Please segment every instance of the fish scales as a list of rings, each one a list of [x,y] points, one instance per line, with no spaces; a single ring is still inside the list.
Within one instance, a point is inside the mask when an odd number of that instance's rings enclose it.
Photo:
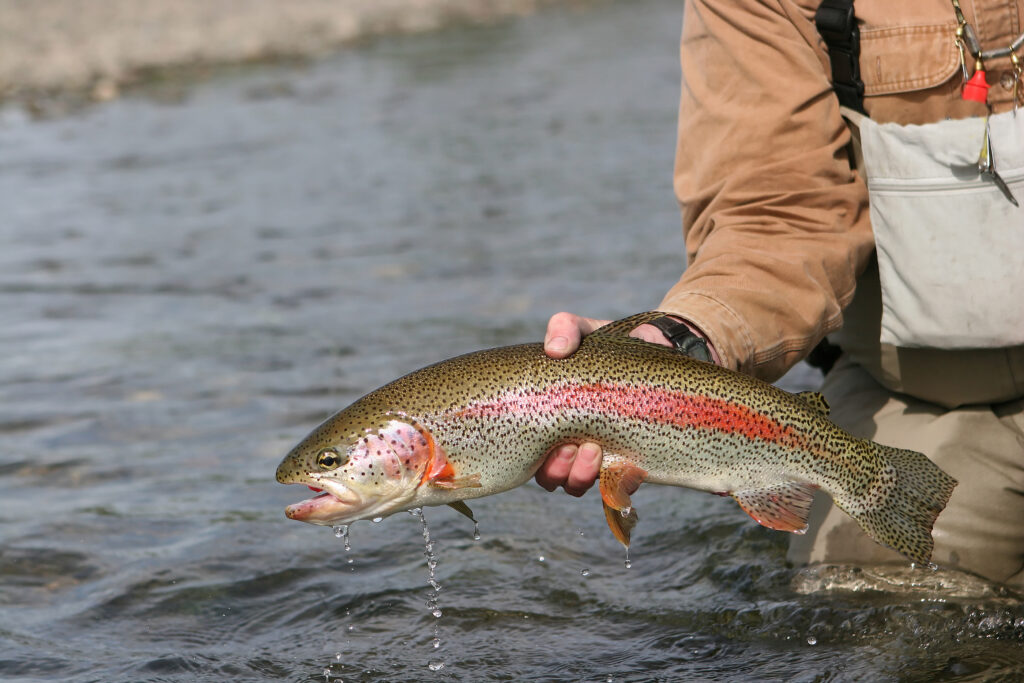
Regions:
[[[605,449],[600,486],[611,530],[626,544],[636,516],[628,497],[640,482],[682,486],[733,496],[755,520],[773,528],[802,532],[814,489],[822,488],[874,538],[919,562],[927,562],[932,549],[931,526],[956,483],[921,454],[892,448],[854,437],[828,421],[821,395],[794,395],[740,373],[689,358],[673,350],[627,337],[628,330],[658,314],[649,313],[619,321],[588,336],[574,355],[558,361],[545,355],[541,344],[524,344],[470,353],[423,368],[371,392],[318,427],[283,460],[277,474],[279,482],[307,484],[326,493],[289,509],[289,517],[320,524],[340,524],[424,505],[455,504],[469,499],[502,492],[528,481],[552,449],[564,443],[597,442]]]

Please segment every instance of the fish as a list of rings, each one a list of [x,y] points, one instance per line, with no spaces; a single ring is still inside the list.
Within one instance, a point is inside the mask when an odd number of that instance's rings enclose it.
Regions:
[[[501,493],[528,482],[551,451],[565,444],[598,443],[603,450],[598,484],[606,519],[614,536],[628,548],[638,516],[630,497],[642,483],[684,487],[732,497],[751,518],[767,528],[804,534],[815,491],[822,490],[874,540],[901,553],[914,563],[928,565],[933,548],[932,526],[958,483],[920,452],[882,445],[850,434],[828,420],[829,406],[820,392],[790,393],[746,374],[690,358],[676,350],[630,337],[630,330],[663,314],[652,310],[611,323],[585,337],[576,352],[564,359],[548,358],[539,342],[475,351],[416,370],[360,398],[319,425],[284,457],[275,473],[278,483],[307,485],[319,495],[286,507],[286,517],[311,524],[337,526],[425,506],[448,505],[473,519],[467,500]]]

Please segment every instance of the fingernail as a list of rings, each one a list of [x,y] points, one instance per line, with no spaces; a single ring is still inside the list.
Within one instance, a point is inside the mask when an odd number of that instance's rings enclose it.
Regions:
[[[586,460],[594,461],[600,456],[600,450],[595,444],[585,444],[580,446],[578,450],[577,457],[580,457]]]
[[[562,335],[551,339],[546,342],[545,346],[548,350],[555,351],[565,351],[568,347],[568,339]]]
[[[576,456],[577,450],[577,446],[569,444],[561,447],[558,453],[558,457],[563,460],[572,460]]]

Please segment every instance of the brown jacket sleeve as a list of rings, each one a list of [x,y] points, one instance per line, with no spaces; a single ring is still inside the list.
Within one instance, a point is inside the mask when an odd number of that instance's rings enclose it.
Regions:
[[[682,208],[689,266],[660,307],[692,322],[709,336],[724,365],[773,381],[809,352],[823,336],[841,326],[841,309],[851,300],[857,275],[864,269],[873,248],[864,183],[851,168],[846,149],[850,136],[830,87],[826,54],[813,24],[814,0],[799,5],[791,0],[687,0],[681,45],[682,87],[674,187]]]

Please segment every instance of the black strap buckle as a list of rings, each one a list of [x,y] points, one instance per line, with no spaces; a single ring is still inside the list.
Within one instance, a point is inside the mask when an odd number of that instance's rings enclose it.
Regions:
[[[855,0],[822,0],[815,15],[815,22],[817,29],[827,45],[832,71],[833,87],[841,104],[857,111],[863,113],[864,84],[861,78],[859,59],[860,36],[853,5]]]
[[[707,343],[697,335],[692,332],[686,324],[678,322],[667,316],[663,316],[648,322],[659,329],[672,344],[678,350],[694,359],[706,362],[713,362]]]

